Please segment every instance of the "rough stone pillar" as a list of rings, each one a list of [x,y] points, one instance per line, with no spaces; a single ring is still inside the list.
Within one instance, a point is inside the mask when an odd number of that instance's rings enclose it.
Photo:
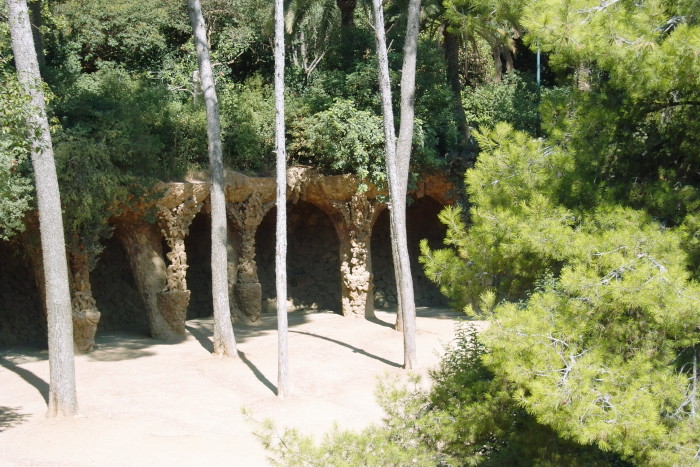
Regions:
[[[331,217],[339,238],[341,283],[342,312],[343,316],[374,318],[373,277],[371,259],[371,243],[372,227],[380,211],[377,200],[371,200],[363,193],[354,193],[350,201],[336,201],[332,202],[336,212]]]
[[[115,230],[115,235],[126,251],[137,288],[146,306],[149,325],[152,337],[164,340],[171,340],[179,337],[170,327],[167,321],[162,315],[158,305],[158,295],[166,289],[166,267],[163,259],[162,238],[155,226],[142,221],[119,225]]]
[[[166,255],[170,262],[166,269],[166,290],[159,293],[157,297],[158,307],[169,328],[177,337],[185,337],[185,327],[186,315],[191,293],[187,288],[186,278],[187,258],[185,247],[185,238],[189,232],[189,227],[197,213],[201,210],[203,203],[198,201],[193,196],[177,206],[170,208],[159,206],[157,216],[162,233],[170,250]]]
[[[238,276],[238,271],[240,251],[240,239],[233,233],[232,229],[229,229],[227,235],[227,261],[229,302],[232,322],[235,322],[241,314],[235,299],[236,287]]]
[[[89,276],[90,271],[88,254],[81,246],[78,251],[70,251],[69,257],[72,300],[73,332],[74,348],[76,352],[83,353],[91,351],[94,347],[97,328],[101,314],[97,308],[92,292]]]
[[[255,323],[259,320],[261,313],[262,288],[258,277],[255,256],[256,251],[255,240],[257,229],[265,215],[275,203],[271,201],[265,202],[260,192],[253,192],[245,201],[227,204],[227,214],[236,228],[235,239],[239,250],[237,277],[234,293],[234,314],[251,323]]]

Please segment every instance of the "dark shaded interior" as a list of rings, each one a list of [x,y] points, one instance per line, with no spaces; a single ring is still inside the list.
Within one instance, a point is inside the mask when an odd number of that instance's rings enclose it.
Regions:
[[[129,331],[147,335],[149,331],[146,306],[139,293],[130,267],[127,254],[118,240],[113,237],[104,243],[105,247],[95,267],[90,275],[93,295],[101,315],[97,333],[116,331]]]
[[[211,219],[208,213],[200,212],[195,217],[189,229],[189,234],[184,241],[187,254],[187,262],[189,266],[187,270],[187,287],[192,292],[186,318],[191,319],[213,316],[213,306],[211,273]]]
[[[420,251],[419,244],[421,239],[427,239],[430,248],[442,248],[447,228],[440,222],[437,217],[443,206],[428,195],[412,202],[408,207],[406,215],[407,221],[408,248],[411,261],[411,271],[413,278],[415,302],[417,306],[447,306],[447,300],[440,292],[438,287],[427,278],[419,261]],[[372,265],[374,276],[374,284],[375,306],[380,307],[389,307],[396,306],[396,285],[392,257],[389,216],[389,210],[384,210],[379,216],[374,227],[372,237]]]
[[[15,244],[0,241],[0,345],[33,344],[47,345],[47,337],[46,320],[31,266]]]
[[[293,299],[295,306],[332,310],[340,313],[341,305],[339,255],[339,242],[334,228],[328,215],[311,203],[301,201],[295,204],[287,204],[288,252],[287,256],[288,286],[288,298]],[[256,236],[256,260],[264,299],[276,297],[275,282],[275,262],[276,208],[272,208],[264,218],[259,227]]]

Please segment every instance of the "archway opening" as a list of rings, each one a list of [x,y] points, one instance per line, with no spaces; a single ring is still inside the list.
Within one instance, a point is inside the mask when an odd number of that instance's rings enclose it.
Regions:
[[[447,228],[439,221],[437,217],[443,206],[431,197],[425,196],[413,201],[406,211],[408,249],[411,262],[411,271],[413,279],[415,302],[417,306],[446,306],[448,301],[440,292],[438,287],[426,277],[422,266],[419,262],[420,250],[419,245],[421,240],[425,238],[431,248],[443,248]],[[393,307],[397,305],[396,290],[391,241],[389,211],[385,209],[379,216],[375,224],[372,235],[372,264],[374,276],[374,287],[375,305],[380,308],[385,307]]]
[[[47,337],[46,320],[31,266],[19,251],[17,245],[0,241],[0,296],[0,346],[27,344],[47,345]]]
[[[329,216],[311,203],[301,201],[295,204],[288,203],[287,208],[288,249],[287,260],[288,298],[292,300],[295,308],[309,308],[341,312],[340,272],[339,267],[339,241]],[[272,208],[263,219],[256,234],[256,260],[262,291],[263,300],[276,297],[275,272],[276,208]]]
[[[187,312],[187,320],[212,316],[213,310],[211,255],[211,218],[209,214],[200,211],[193,220],[189,228],[189,233],[185,240],[188,267],[186,277],[188,289],[192,292]],[[233,300],[233,296],[228,299]]]
[[[104,242],[104,248],[90,276],[93,295],[97,307],[101,314],[97,330],[98,335],[103,332],[126,331],[145,335],[149,335],[149,330],[146,306],[137,288],[129,262],[127,254],[118,240],[114,237]]]

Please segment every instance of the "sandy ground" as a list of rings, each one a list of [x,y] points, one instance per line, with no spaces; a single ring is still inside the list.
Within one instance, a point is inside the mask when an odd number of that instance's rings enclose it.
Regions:
[[[266,453],[252,433],[257,423],[240,412],[245,406],[257,421],[271,417],[279,427],[293,427],[318,436],[336,424],[345,428],[360,428],[381,419],[382,413],[373,396],[377,380],[394,374],[404,377],[402,336],[391,328],[396,315],[378,310],[376,320],[347,319],[332,313],[293,312],[289,316],[289,344],[291,395],[283,400],[276,397],[277,363],[276,316],[264,315],[261,326],[235,326],[240,359],[220,359],[211,355],[212,322],[210,318],[187,321],[188,339],[178,344],[162,344],[146,337],[122,333],[99,336],[94,352],[76,357],[76,372],[81,418],[48,421],[45,417],[48,388],[47,351],[15,348],[0,350],[0,466],[140,466],[206,465],[249,466],[268,465]],[[445,344],[451,340],[458,314],[442,309],[418,308],[417,345],[420,374],[436,364]]]

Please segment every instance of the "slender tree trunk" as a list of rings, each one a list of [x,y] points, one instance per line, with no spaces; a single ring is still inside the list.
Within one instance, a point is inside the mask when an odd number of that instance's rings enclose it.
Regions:
[[[289,394],[288,371],[288,338],[287,291],[286,256],[287,250],[286,201],[286,159],[284,109],[284,19],[283,0],[275,0],[275,45],[274,49],[275,59],[275,133],[276,155],[276,205],[277,209],[276,228],[276,287],[278,330],[278,378],[277,393],[278,397],[285,397]]]
[[[212,254],[211,259],[214,320],[214,354],[221,356],[238,357],[230,313],[228,285],[227,238],[227,223],[224,186],[224,177],[221,136],[218,103],[210,61],[205,25],[199,0],[188,0],[188,8],[195,41],[207,119],[208,150],[211,169],[211,232]]]
[[[500,46],[492,46],[492,54],[494,65],[495,78],[494,78],[496,82],[501,82],[502,78],[503,62],[502,63],[501,51]]]
[[[357,4],[357,0],[336,0],[336,4],[340,12],[341,17],[340,40],[340,53],[343,61],[342,66],[348,71],[353,64],[356,50],[357,33],[354,21],[354,13]]]
[[[45,275],[50,377],[48,411],[47,416],[75,416],[78,411],[75,378],[72,314],[66,253],[60,197],[51,139],[45,108],[41,79],[25,0],[6,0],[13,52],[19,80],[25,92],[31,99],[30,107],[27,112],[28,136],[32,144],[31,157],[35,175],[44,271]]]
[[[458,146],[460,150],[464,150],[470,137],[469,129],[462,101],[461,91],[462,87],[459,76],[459,36],[450,32],[447,26],[444,26],[443,41],[444,39],[444,50],[447,72],[447,78],[452,92],[453,110],[457,123],[458,129]]]
[[[417,367],[415,343],[415,306],[406,231],[406,197],[413,131],[417,42],[419,26],[420,0],[410,0],[409,4],[408,19],[401,84],[400,128],[398,141],[396,141],[393,114],[383,13],[381,0],[372,0],[375,19],[375,36],[377,49],[380,92],[384,122],[386,162],[390,199],[390,223],[392,239],[395,246],[392,250],[393,255],[399,305],[399,317],[404,336],[404,368],[408,369]]]

